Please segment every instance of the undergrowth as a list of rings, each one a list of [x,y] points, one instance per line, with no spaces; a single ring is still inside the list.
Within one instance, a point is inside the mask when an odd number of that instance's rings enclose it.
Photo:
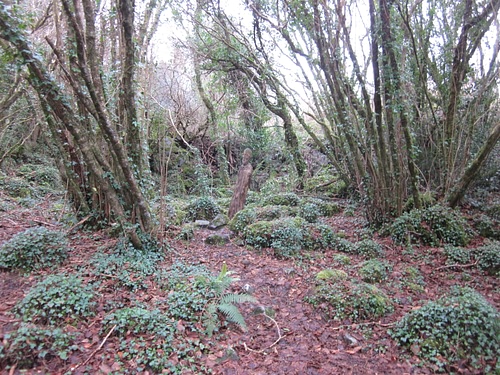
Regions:
[[[491,305],[475,290],[468,288],[456,288],[450,295],[429,303],[421,308],[413,311],[404,316],[391,332],[392,337],[402,346],[410,350],[420,358],[436,365],[440,371],[451,372],[458,362],[465,362],[477,369],[481,369],[488,373],[500,371],[500,363],[496,363],[495,370],[490,367],[498,357],[500,350],[500,316],[497,310]]]
[[[33,227],[17,234],[12,238],[0,247],[0,267],[11,269],[17,269],[25,272],[29,272],[45,268],[53,268],[63,263],[68,256],[68,245],[66,236],[62,231],[50,230],[44,227]]]

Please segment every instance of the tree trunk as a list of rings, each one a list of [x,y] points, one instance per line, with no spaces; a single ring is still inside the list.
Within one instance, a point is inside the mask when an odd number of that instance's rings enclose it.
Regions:
[[[466,170],[450,194],[447,198],[448,204],[452,207],[456,207],[465,194],[466,191],[469,186],[475,179],[484,163],[496,145],[500,138],[500,121],[494,128],[490,134],[486,142],[478,153],[476,157]]]

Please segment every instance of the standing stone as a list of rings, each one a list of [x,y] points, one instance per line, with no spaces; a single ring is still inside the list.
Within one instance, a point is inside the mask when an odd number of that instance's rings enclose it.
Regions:
[[[246,199],[251,178],[253,172],[253,168],[250,162],[252,155],[252,151],[248,148],[244,150],[243,155],[242,165],[239,170],[238,175],[237,182],[234,189],[232,199],[229,207],[228,216],[230,219],[239,211],[243,209]]]

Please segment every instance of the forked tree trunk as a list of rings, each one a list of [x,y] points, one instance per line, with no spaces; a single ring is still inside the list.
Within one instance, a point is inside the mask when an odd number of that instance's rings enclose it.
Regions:
[[[245,149],[243,155],[243,161],[242,165],[239,170],[238,175],[237,182],[234,189],[233,194],[228,213],[228,217],[231,218],[239,211],[243,209],[246,199],[251,178],[253,172],[253,168],[250,162],[252,155],[252,151],[249,149]]]

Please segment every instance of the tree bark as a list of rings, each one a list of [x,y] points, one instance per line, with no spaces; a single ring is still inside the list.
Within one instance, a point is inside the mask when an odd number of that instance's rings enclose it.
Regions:
[[[448,204],[452,207],[456,207],[465,194],[466,190],[475,179],[484,163],[500,139],[500,121],[493,129],[485,143],[478,153],[476,157],[466,170],[455,187],[447,198]]]

